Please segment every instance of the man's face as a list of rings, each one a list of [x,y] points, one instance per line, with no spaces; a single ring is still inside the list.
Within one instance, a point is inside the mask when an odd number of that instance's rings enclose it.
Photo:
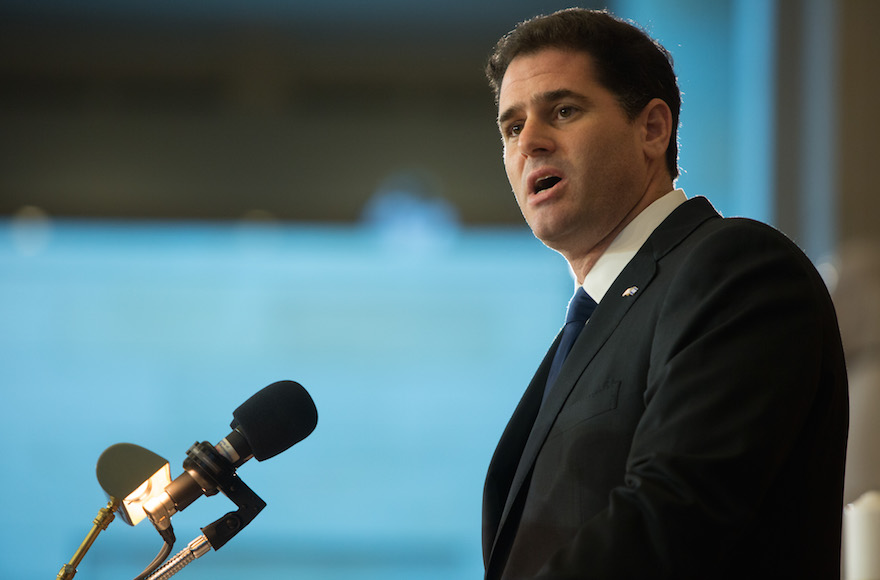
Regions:
[[[507,175],[522,213],[536,237],[571,260],[583,256],[615,233],[645,193],[647,186],[646,161],[642,146],[644,135],[639,123],[628,119],[614,94],[599,84],[591,56],[582,52],[545,49],[536,53],[518,56],[510,64],[503,78],[499,94],[499,125],[504,145],[504,161]]]

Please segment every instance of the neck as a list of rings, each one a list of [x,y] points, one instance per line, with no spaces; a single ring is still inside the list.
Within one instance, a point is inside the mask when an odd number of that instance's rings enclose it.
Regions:
[[[570,255],[565,253],[563,255],[568,263],[570,268],[576,279],[578,285],[582,285],[587,275],[593,268],[600,258],[605,252],[623,228],[616,229],[598,244],[585,254],[577,256]]]
[[[560,252],[568,263],[579,285],[583,283],[587,275],[621,232],[643,211],[653,203],[674,189],[672,180],[666,180],[649,190],[639,201],[607,235],[585,252]]]

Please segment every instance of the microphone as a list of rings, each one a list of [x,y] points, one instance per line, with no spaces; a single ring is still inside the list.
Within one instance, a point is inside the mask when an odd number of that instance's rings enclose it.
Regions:
[[[233,411],[233,420],[229,426],[235,430],[220,443],[228,443],[235,451],[234,455],[243,459],[230,460],[239,465],[248,459],[251,454],[258,461],[263,461],[283,452],[309,435],[315,428],[318,420],[316,407],[308,392],[298,383],[291,381],[279,381],[262,389]],[[235,446],[239,435],[243,438],[240,449]]]
[[[184,473],[171,482],[162,493],[144,506],[144,511],[160,532],[170,527],[171,516],[187,507],[202,495],[211,496],[222,490],[227,496],[247,486],[238,480],[234,470],[254,456],[259,462],[270,458],[286,450],[312,433],[317,423],[317,410],[310,395],[299,383],[292,381],[279,381],[260,390],[233,411],[232,432],[213,447],[207,442],[196,442],[187,452],[187,457],[183,463]],[[259,505],[252,505],[247,508],[255,515],[266,504],[257,498]]]

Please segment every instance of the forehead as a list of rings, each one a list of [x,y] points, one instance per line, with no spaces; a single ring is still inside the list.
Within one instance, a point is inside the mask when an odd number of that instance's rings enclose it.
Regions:
[[[522,106],[536,95],[564,89],[585,93],[601,89],[595,75],[595,68],[591,56],[585,52],[550,48],[518,56],[511,61],[504,74],[499,92],[499,111],[514,106]]]

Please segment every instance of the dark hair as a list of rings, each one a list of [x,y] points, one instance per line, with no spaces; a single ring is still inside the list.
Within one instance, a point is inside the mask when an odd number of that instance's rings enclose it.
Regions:
[[[498,41],[486,67],[486,73],[497,104],[502,80],[511,61],[519,55],[532,54],[547,48],[554,48],[585,52],[590,55],[596,67],[599,83],[617,96],[619,103],[630,120],[635,119],[652,98],[661,98],[672,111],[672,132],[666,154],[667,168],[673,180],[679,176],[677,134],[681,101],[681,97],[674,71],[672,57],[666,49],[635,25],[617,18],[605,11],[571,8],[522,22]]]

